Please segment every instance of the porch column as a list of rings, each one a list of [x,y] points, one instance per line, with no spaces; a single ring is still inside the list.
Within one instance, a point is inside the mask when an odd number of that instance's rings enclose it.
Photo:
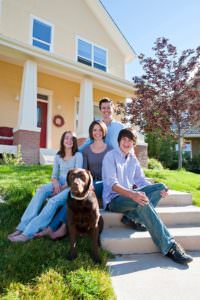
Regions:
[[[17,128],[14,129],[14,144],[21,144],[22,157],[25,162],[31,164],[40,162],[39,161],[40,134],[40,128],[37,128],[37,63],[31,60],[27,60],[24,65],[20,97],[19,110]]]
[[[78,117],[78,127],[77,134],[79,138],[84,138],[88,137],[88,132],[89,126],[93,120],[93,83],[91,79],[86,78],[81,81],[80,92],[79,108]]]

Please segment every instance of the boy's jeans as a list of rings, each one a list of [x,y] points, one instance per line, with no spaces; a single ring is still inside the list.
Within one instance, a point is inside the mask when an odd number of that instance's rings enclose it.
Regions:
[[[128,219],[132,220],[136,220],[145,225],[151,236],[154,242],[163,254],[166,255],[174,242],[174,238],[170,235],[169,231],[161,220],[154,208],[157,204],[161,198],[160,194],[161,190],[166,190],[166,187],[162,184],[153,184],[136,190],[134,191],[139,191],[144,192],[149,199],[149,204],[142,206],[133,201],[133,200],[123,196],[118,196],[113,199],[110,204],[110,210],[114,212],[119,212],[124,214]]]
[[[63,206],[66,202],[69,190],[68,188],[64,190],[58,194],[52,197],[53,187],[52,182],[39,188],[29,204],[22,217],[17,229],[18,230],[22,231],[23,234],[31,238],[36,233],[44,228],[49,224],[59,206]],[[47,203],[41,211],[41,208],[43,204],[48,197],[51,197]]]

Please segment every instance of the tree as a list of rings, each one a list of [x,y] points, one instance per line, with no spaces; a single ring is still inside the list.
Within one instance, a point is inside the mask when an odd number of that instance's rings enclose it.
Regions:
[[[151,132],[155,130],[160,130],[163,136],[170,135],[175,135],[178,139],[179,159],[178,168],[182,168],[182,161],[181,140],[183,131],[191,126],[200,119],[200,91],[197,86],[200,75],[200,66],[199,62],[200,54],[200,46],[196,50],[188,49],[184,51],[178,56],[176,47],[169,43],[169,40],[165,38],[158,38],[154,44],[153,50],[154,52],[154,57],[145,57],[143,53],[139,57],[141,63],[145,74],[140,77],[133,78],[137,89],[136,96],[124,107],[126,119],[132,124],[137,125],[143,132]],[[123,110],[121,105],[118,110]]]

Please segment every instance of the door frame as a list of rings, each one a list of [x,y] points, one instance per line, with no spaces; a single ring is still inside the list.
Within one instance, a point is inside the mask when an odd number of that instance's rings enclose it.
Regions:
[[[38,94],[42,94],[48,97],[48,101],[43,100],[41,99],[37,99],[37,102],[46,102],[48,103],[47,108],[47,124],[46,141],[46,149],[51,149],[52,145],[52,111],[52,107],[53,91],[51,90],[46,89],[38,87],[37,92]]]

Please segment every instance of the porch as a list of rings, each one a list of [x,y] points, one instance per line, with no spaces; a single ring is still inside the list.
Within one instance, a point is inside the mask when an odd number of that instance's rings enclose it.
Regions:
[[[22,45],[5,38],[0,46],[0,105],[3,108],[0,113],[0,127],[8,127],[13,128],[13,147],[5,147],[1,142],[1,151],[14,151],[16,145],[21,144],[22,156],[25,162],[31,164],[39,163],[40,152],[45,149],[54,151],[59,148],[59,142],[62,131],[69,130],[75,131],[80,139],[88,137],[88,129],[90,124],[94,118],[100,118],[98,107],[98,100],[103,97],[108,97],[112,98],[114,102],[123,102],[134,95],[134,88],[130,82],[104,72],[97,70],[92,70],[88,67],[75,62],[67,61],[62,58],[52,54],[47,53],[39,49],[33,49],[27,45]],[[141,135],[139,142],[139,147],[146,151],[146,146]]]

